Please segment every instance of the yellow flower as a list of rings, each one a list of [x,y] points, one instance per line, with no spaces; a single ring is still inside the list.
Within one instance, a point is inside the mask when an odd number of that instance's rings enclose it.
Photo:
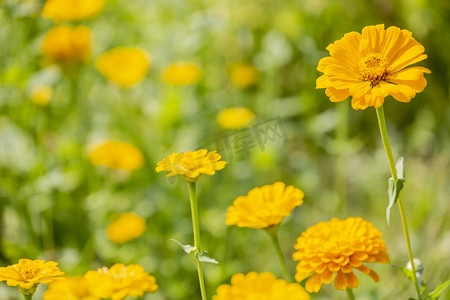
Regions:
[[[93,17],[97,15],[103,8],[104,4],[104,0],[47,0],[43,8],[42,15],[44,18],[51,19],[56,23],[59,23],[69,21],[74,21]]]
[[[225,284],[220,285],[217,289],[217,293],[211,300],[250,300],[254,299],[263,300],[273,300],[277,299],[290,300],[309,300],[310,296],[303,288],[300,284],[294,283],[288,283],[282,279],[277,279],[272,273],[264,272],[259,274],[255,272],[251,272],[246,275],[241,273],[233,275],[231,279],[231,285]]]
[[[170,85],[183,86],[197,83],[200,79],[202,75],[202,72],[199,66],[193,63],[189,62],[178,62],[169,66],[162,71],[161,77],[163,82]]]
[[[280,224],[285,217],[288,216],[295,207],[301,205],[303,202],[304,193],[299,189],[292,186],[286,186],[281,182],[277,182],[271,185],[266,185],[252,189],[247,196],[239,196],[228,209],[226,216],[226,224],[259,229],[263,229]]]
[[[155,169],[157,173],[164,171],[168,172],[167,177],[179,175],[187,182],[196,182],[199,178],[201,174],[214,175],[216,171],[222,170],[226,166],[226,161],[220,161],[221,157],[216,151],[209,152],[204,149],[196,151],[188,151],[184,153],[173,153],[158,163],[156,169]]]
[[[89,271],[84,275],[91,285],[98,287],[97,291],[94,291],[102,298],[109,298],[113,300],[121,300],[128,296],[137,297],[143,297],[143,293],[154,293],[158,288],[155,278],[144,271],[143,267],[139,265],[130,265],[126,266],[123,264],[117,263],[109,269],[105,267],[101,268],[96,271]]]
[[[91,54],[90,37],[90,32],[88,28],[84,26],[73,27],[71,26],[66,25],[62,26],[58,26],[54,27],[47,32],[44,38],[41,49],[42,55],[46,58],[48,62],[59,64],[63,67],[68,68],[72,68],[77,67],[87,62]]]
[[[244,88],[251,85],[255,84],[259,79],[259,71],[253,66],[248,64],[240,63],[234,63],[230,68],[229,72],[229,76],[231,80],[234,85],[240,88]]]
[[[111,169],[114,169],[130,171],[141,168],[144,162],[144,159],[140,151],[134,146],[128,143],[114,140],[106,140],[96,144],[92,146],[92,149],[89,155],[90,160],[94,165],[101,166],[105,166]]]
[[[96,67],[99,72],[108,79],[116,83],[123,88],[127,88],[137,84],[143,80],[147,74],[148,69],[151,63],[150,55],[144,50],[134,47],[118,47],[108,51],[100,56],[97,60]]]
[[[255,118],[255,114],[249,109],[244,107],[234,107],[232,108],[228,108],[221,111],[217,117],[217,121],[220,127],[227,129],[240,129],[247,126],[252,123]]]
[[[392,26],[385,30],[384,25],[366,26],[361,33],[353,32],[345,34],[343,38],[326,47],[331,55],[321,59],[317,68],[323,75],[317,79],[316,88],[326,88],[326,94],[332,102],[344,101],[347,97],[352,96],[351,104],[354,109],[364,109],[371,105],[377,108],[382,107],[385,97],[390,95],[399,102],[409,102],[419,92],[423,91],[427,83],[424,77],[424,73],[431,73],[428,69],[421,67],[407,67],[427,58],[424,47],[413,38],[411,32]]]
[[[48,288],[43,297],[44,300],[100,300],[99,296],[95,296],[97,287],[88,284],[88,280],[81,276],[75,277],[65,277],[65,280],[56,281],[51,283]]]
[[[31,100],[35,103],[41,106],[47,106],[49,103],[53,95],[53,88],[50,86],[46,85],[42,85],[36,87],[32,89],[31,94]]]
[[[358,279],[353,271],[356,269],[365,274],[368,274],[376,282],[380,281],[378,274],[367,266],[362,263],[368,262],[389,263],[389,258],[384,240],[380,238],[382,235],[372,224],[358,217],[350,217],[344,220],[339,220],[335,218],[327,222],[322,222],[310,227],[298,238],[295,247],[297,251],[293,255],[294,260],[299,261],[295,278],[299,282],[311,275],[312,275],[307,281],[305,287],[308,292],[318,292],[323,284],[328,284],[332,282],[337,273],[334,284],[336,289],[341,290],[357,288],[359,284]]]
[[[124,243],[128,241],[136,238],[142,235],[145,230],[146,226],[145,220],[141,217],[131,212],[128,212],[123,214],[116,220],[112,223],[106,228],[108,238],[112,241],[119,244]]]
[[[38,260],[20,259],[18,263],[7,267],[0,267],[0,281],[6,281],[7,285],[12,286],[18,286],[26,292],[30,289],[30,294],[33,294],[39,283],[48,284],[55,280],[62,279],[57,276],[64,276],[64,272],[61,272],[57,265],[57,263],[52,261],[46,262],[42,260]]]

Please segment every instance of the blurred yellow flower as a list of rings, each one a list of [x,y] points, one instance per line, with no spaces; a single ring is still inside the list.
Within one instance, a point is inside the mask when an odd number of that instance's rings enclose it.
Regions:
[[[108,238],[112,241],[119,244],[124,243],[128,241],[136,238],[142,235],[145,230],[146,226],[145,220],[140,216],[130,212],[128,212],[123,214],[116,220],[108,226],[106,230]]]
[[[210,152],[204,149],[196,151],[188,151],[184,153],[173,153],[158,163],[156,169],[157,173],[164,171],[168,172],[167,177],[179,175],[187,182],[196,182],[199,178],[201,174],[214,175],[216,171],[222,170],[226,166],[226,161],[220,161],[221,157],[215,150]]]
[[[246,275],[241,273],[233,275],[231,279],[231,285],[225,284],[220,285],[217,289],[217,293],[211,300],[249,300],[253,299],[262,300],[309,300],[310,296],[299,283],[288,283],[282,279],[277,279],[272,273],[264,272],[259,274],[255,272],[251,272]]]
[[[53,20],[55,23],[59,23],[69,21],[73,21],[95,17],[103,8],[104,4],[104,0],[47,0],[43,8],[42,15],[45,18]]]
[[[89,155],[89,157],[92,163],[97,166],[105,166],[111,169],[116,169],[120,170],[131,171],[142,167],[144,160],[143,156],[139,149],[131,144],[124,142],[113,140],[105,140],[93,145]]]
[[[40,85],[32,89],[31,94],[31,100],[35,103],[41,106],[47,106],[50,102],[51,99],[53,95],[53,89],[51,86],[45,85]]]
[[[52,261],[47,262],[40,260],[20,259],[18,263],[16,264],[5,267],[0,267],[0,281],[6,281],[7,285],[12,286],[19,286],[23,294],[33,294],[39,283],[48,284],[55,280],[61,279],[62,278],[57,276],[64,276],[64,272],[61,272],[57,265],[57,263]]]
[[[72,27],[74,26],[63,25],[65,26],[58,26],[54,27],[47,32],[44,38],[41,49],[42,54],[48,62],[58,64],[66,68],[74,68],[86,63],[90,57],[91,53],[90,36],[90,30],[84,26]]]
[[[372,224],[358,217],[350,217],[344,220],[339,220],[335,218],[327,222],[322,222],[310,227],[298,238],[295,247],[297,251],[293,255],[294,260],[299,261],[295,278],[299,282],[311,275],[312,275],[307,281],[305,287],[308,292],[318,292],[323,284],[328,284],[332,282],[337,273],[334,284],[336,289],[341,290],[357,288],[359,284],[358,277],[352,272],[356,269],[365,274],[368,274],[376,282],[380,281],[378,274],[367,266],[362,264],[368,262],[389,263],[389,258],[384,240],[380,238],[382,235]]]
[[[266,185],[252,189],[247,196],[239,196],[228,209],[226,216],[226,224],[259,229],[263,229],[280,224],[285,217],[288,216],[295,207],[301,205],[303,202],[304,193],[299,189],[292,186],[286,186],[281,182],[277,182],[271,185]]]
[[[43,297],[44,300],[100,300],[100,297],[96,296],[98,288],[88,284],[88,280],[81,276],[75,277],[65,277],[65,280],[56,281],[51,283],[48,288]]]
[[[123,88],[127,88],[137,84],[143,80],[147,74],[148,69],[151,63],[150,55],[144,50],[134,47],[117,47],[102,54],[97,60],[96,67],[99,72],[108,79],[114,82]]]
[[[332,102],[340,102],[352,95],[351,105],[355,109],[364,109],[371,105],[377,108],[382,107],[385,97],[390,95],[399,102],[409,102],[419,92],[423,91],[427,83],[423,75],[432,71],[422,67],[407,67],[427,58],[424,47],[413,38],[411,32],[392,26],[385,30],[384,24],[373,26],[367,26],[362,30],[362,34],[355,32],[346,33],[343,38],[326,47],[331,55],[321,59],[317,68],[323,75],[317,79],[316,88],[326,88],[326,94]]]
[[[229,76],[231,80],[234,85],[240,88],[244,88],[248,86],[253,85],[258,82],[260,75],[258,70],[253,66],[248,64],[242,63],[235,63],[230,66],[229,72]]]
[[[228,108],[221,111],[217,117],[217,121],[220,127],[227,129],[240,129],[247,126],[252,123],[255,118],[255,114],[248,108],[242,107],[235,107],[231,108]]]
[[[89,271],[85,274],[85,278],[89,281],[89,284],[99,288],[95,291],[102,298],[109,298],[113,300],[121,300],[128,296],[137,297],[143,297],[144,293],[154,293],[158,288],[155,278],[144,271],[143,267],[139,265],[130,265],[126,266],[123,264],[118,263],[108,269],[106,266],[95,271]]]
[[[172,64],[167,67],[162,71],[161,76],[163,82],[170,85],[183,86],[197,83],[200,79],[202,75],[202,72],[199,66],[193,63],[189,62],[178,62],[173,64]]]

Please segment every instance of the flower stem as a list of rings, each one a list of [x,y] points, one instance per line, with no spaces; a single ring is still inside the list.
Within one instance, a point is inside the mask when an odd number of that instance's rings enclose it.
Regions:
[[[29,295],[23,295],[25,300],[32,300],[32,296],[34,295],[31,294]]]
[[[355,300],[355,297],[352,289],[348,288],[347,287],[346,291],[349,299],[351,300]]]
[[[282,251],[280,245],[278,235],[278,225],[270,227],[269,227],[265,229],[265,232],[267,232],[271,239],[277,255],[279,259],[281,267],[282,267],[283,274],[285,278],[288,282],[292,282],[291,278],[288,273]]]
[[[394,180],[398,180],[397,173],[395,166],[395,163],[388,137],[383,106],[376,109],[380,132],[389,163],[391,173]],[[411,265],[413,278],[417,294],[418,294],[418,299],[421,300],[422,298],[420,287],[417,279],[415,266],[413,261],[414,257],[413,256],[407,223],[402,201],[400,195],[397,201],[400,212],[406,242],[408,251],[409,258]]]
[[[195,182],[191,183],[188,183],[189,187],[189,191],[191,208],[193,226],[194,240],[194,246],[197,253],[201,253],[200,244],[200,233],[198,213],[198,204],[196,188],[196,183]],[[207,299],[204,279],[201,261],[196,257],[199,280],[201,292],[202,300],[206,300]]]

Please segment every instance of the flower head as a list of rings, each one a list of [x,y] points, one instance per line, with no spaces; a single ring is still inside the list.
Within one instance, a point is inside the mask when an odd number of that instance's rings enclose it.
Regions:
[[[128,296],[137,297],[143,297],[143,293],[154,293],[158,288],[155,278],[144,271],[143,267],[139,265],[130,265],[126,266],[123,264],[118,263],[110,268],[105,267],[101,268],[96,271],[89,271],[85,274],[85,278],[88,280],[90,285],[99,287],[96,292],[102,298],[109,298],[113,300],[121,300]]]
[[[60,23],[68,21],[74,21],[93,17],[97,15],[103,8],[104,4],[104,0],[47,0],[43,8],[42,15],[44,18],[51,19],[56,23]]]
[[[229,76],[232,82],[236,87],[243,88],[253,85],[258,82],[259,78],[259,71],[253,66],[248,64],[242,63],[236,63],[231,66],[229,72]]]
[[[52,282],[47,290],[44,294],[43,299],[46,300],[100,300],[100,297],[96,296],[98,288],[90,285],[87,279],[81,276],[75,277],[65,277],[63,280]]]
[[[244,127],[249,125],[255,118],[255,114],[249,109],[244,107],[235,107],[231,108],[228,108],[221,111],[217,118],[217,121],[220,127],[227,129],[240,129]]]
[[[201,174],[214,175],[216,171],[221,170],[225,167],[226,163],[225,161],[220,161],[221,157],[216,151],[209,152],[204,149],[196,151],[188,151],[184,153],[173,153],[158,163],[156,169],[157,173],[164,171],[168,172],[167,177],[179,175],[187,182],[196,182],[199,178]]]
[[[303,202],[304,193],[299,189],[292,186],[286,186],[281,182],[277,182],[273,184],[255,188],[250,191],[247,196],[239,196],[228,209],[226,216],[226,225],[236,225],[240,227],[245,227],[261,229],[280,224],[285,217],[288,216],[295,207],[301,205]]]
[[[317,79],[316,88],[326,88],[326,94],[332,102],[340,102],[352,95],[351,105],[355,109],[364,109],[371,105],[377,108],[382,107],[385,97],[390,95],[399,102],[409,102],[419,92],[423,91],[427,83],[424,77],[424,73],[431,73],[428,69],[421,67],[407,67],[427,58],[424,47],[413,38],[411,32],[392,26],[387,29],[382,25],[366,26],[361,33],[353,32],[345,34],[343,38],[326,47],[331,55],[321,59],[317,68],[323,75]]]
[[[31,99],[32,101],[40,106],[47,106],[49,103],[53,95],[53,89],[51,86],[47,85],[40,85],[32,89],[31,94]]]
[[[93,164],[99,166],[105,166],[111,169],[116,169],[120,170],[131,171],[139,168],[143,166],[144,160],[142,153],[136,147],[131,144],[114,140],[106,140],[92,146],[89,156],[90,159]]]
[[[246,275],[241,273],[233,275],[231,279],[231,285],[225,284],[220,285],[217,289],[217,294],[211,299],[216,300],[250,300],[254,299],[263,300],[272,300],[276,299],[291,300],[309,300],[310,296],[303,288],[300,284],[294,283],[288,283],[282,279],[277,279],[272,273],[264,272],[259,274],[255,272],[251,272]]]
[[[112,241],[119,244],[132,240],[142,235],[145,230],[146,226],[145,220],[140,216],[130,212],[128,212],[123,214],[116,220],[108,226],[106,230],[108,238]]]
[[[151,63],[150,55],[144,50],[134,47],[117,47],[102,54],[97,60],[96,67],[100,73],[108,79],[114,82],[124,89],[135,85],[142,81],[147,74],[148,69]]]
[[[380,238],[382,235],[372,224],[358,217],[350,217],[344,220],[339,220],[335,218],[327,222],[322,222],[310,227],[298,238],[295,247],[297,251],[293,255],[294,260],[299,261],[295,278],[299,282],[311,275],[312,275],[307,281],[305,287],[308,292],[315,292],[319,291],[323,283],[327,284],[332,282],[335,277],[334,285],[336,289],[341,290],[357,288],[359,283],[358,279],[353,271],[356,269],[365,274],[368,274],[376,282],[380,281],[377,273],[364,264],[367,262],[389,263],[389,258],[384,240]]]
[[[64,272],[61,272],[57,265],[57,263],[52,261],[46,262],[42,260],[38,260],[20,259],[18,263],[7,267],[0,267],[0,281],[6,281],[7,285],[12,286],[18,286],[24,290],[29,290],[36,287],[40,283],[48,284],[55,280],[62,279],[57,276],[64,276]]]
[[[197,83],[200,79],[202,75],[202,72],[199,66],[193,63],[189,62],[178,62],[173,64],[172,64],[167,67],[162,71],[161,76],[163,82],[170,85],[183,86]]]

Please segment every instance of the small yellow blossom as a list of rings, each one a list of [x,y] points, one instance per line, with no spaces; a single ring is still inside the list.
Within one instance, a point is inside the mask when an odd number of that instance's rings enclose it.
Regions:
[[[298,238],[295,247],[297,251],[293,255],[294,260],[299,261],[295,278],[299,282],[312,275],[307,281],[305,287],[308,292],[318,292],[323,284],[330,284],[335,277],[334,285],[336,289],[341,290],[357,288],[359,284],[358,279],[353,271],[356,269],[365,274],[368,274],[376,282],[380,281],[378,274],[363,263],[371,263],[375,262],[382,263],[389,263],[389,257],[385,243],[381,238],[382,234],[370,223],[358,217],[350,217],[344,220],[339,220],[335,218],[327,222],[322,222],[310,227]]]
[[[137,84],[143,80],[147,74],[148,69],[151,63],[150,55],[144,50],[134,47],[117,47],[102,54],[97,60],[96,67],[99,72],[108,79],[114,82],[123,88],[127,88]]]
[[[221,111],[217,117],[217,121],[220,127],[227,129],[240,129],[247,126],[252,123],[255,118],[255,114],[249,109],[244,107],[235,107],[231,108],[228,108]]]
[[[62,279],[57,276],[64,276],[64,272],[61,272],[57,265],[57,263],[52,261],[46,262],[42,260],[38,260],[20,259],[18,263],[7,267],[0,267],[0,281],[6,281],[7,285],[12,286],[19,286],[23,294],[33,294],[39,283],[48,284],[55,280]]]
[[[193,63],[189,62],[179,62],[172,64],[164,69],[161,74],[162,81],[167,84],[172,85],[179,86],[183,86],[197,83],[200,79],[202,75],[202,72],[199,66]]]
[[[85,274],[85,278],[88,280],[90,285],[99,287],[97,291],[96,291],[101,298],[109,298],[113,300],[121,300],[128,296],[137,297],[143,297],[144,293],[154,293],[158,288],[155,278],[144,271],[143,267],[139,265],[130,265],[126,266],[123,264],[118,263],[108,269],[106,266],[95,271],[89,271]]]
[[[106,230],[108,238],[112,241],[119,244],[132,240],[142,235],[145,230],[146,226],[145,220],[140,216],[130,212],[128,212],[123,214],[116,220],[108,226]]]
[[[100,300],[100,297],[96,296],[98,287],[93,286],[88,284],[88,280],[81,276],[75,277],[65,277],[65,280],[56,281],[51,283],[48,288],[43,297],[44,300]]]
[[[40,106],[47,106],[50,102],[51,99],[53,95],[53,89],[51,86],[45,85],[41,85],[32,89],[31,94],[31,99],[32,101]]]
[[[231,279],[231,285],[225,284],[220,285],[217,289],[217,293],[211,300],[249,300],[253,299],[262,300],[309,300],[310,296],[299,283],[288,283],[282,279],[277,279],[272,273],[264,272],[259,274],[255,272],[251,272],[246,275],[241,273],[233,275]]]
[[[303,202],[304,193],[299,189],[292,186],[286,186],[281,182],[277,182],[271,185],[266,185],[252,189],[247,196],[239,196],[228,209],[226,216],[226,224],[259,229],[263,229],[280,224],[285,217],[288,216],[295,207],[301,205]]]
[[[105,166],[111,169],[116,169],[120,170],[131,171],[142,167],[144,160],[142,153],[136,147],[131,144],[124,142],[113,140],[106,140],[93,145],[89,157],[92,163],[93,164],[99,166]]]
[[[90,36],[90,30],[84,26],[72,27],[74,26],[63,25],[65,26],[58,26],[54,27],[47,32],[42,43],[41,52],[45,59],[50,63],[56,63],[67,69],[77,67],[86,63],[90,57],[91,53]]]
[[[95,17],[103,8],[104,4],[104,0],[47,0],[43,8],[42,15],[45,18],[53,20],[55,23],[59,23],[69,21],[74,21],[91,18]]]
[[[242,63],[236,63],[231,66],[229,72],[229,76],[231,80],[234,85],[240,88],[245,88],[245,87],[253,85],[258,82],[259,78],[259,71],[253,66],[248,64]]]
[[[179,175],[187,182],[196,182],[199,178],[201,174],[214,175],[216,171],[222,170],[226,166],[226,161],[220,161],[221,157],[216,151],[209,152],[204,149],[196,151],[188,151],[184,153],[173,153],[158,163],[156,169],[157,173],[164,171],[168,172],[167,177]]]

